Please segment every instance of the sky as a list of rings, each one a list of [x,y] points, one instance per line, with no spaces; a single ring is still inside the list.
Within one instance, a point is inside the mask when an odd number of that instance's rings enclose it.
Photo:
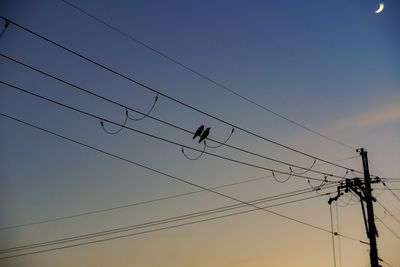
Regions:
[[[205,266],[250,267],[273,266],[334,266],[329,198],[335,196],[335,186],[324,189],[322,196],[311,190],[320,185],[324,176],[313,171],[332,173],[340,177],[353,178],[355,174],[297,153],[242,131],[237,127],[313,156],[358,170],[362,170],[362,162],[354,148],[365,148],[368,152],[371,173],[383,177],[400,178],[400,34],[400,3],[394,0],[386,1],[384,11],[375,15],[380,2],[375,0],[297,1],[74,1],[70,2],[130,36],[134,41],[107,27],[60,0],[44,1],[0,0],[0,15],[115,71],[155,89],[159,94],[146,89],[43,40],[11,23],[0,38],[0,80],[34,93],[118,123],[125,122],[125,109],[64,84],[9,60],[7,56],[146,114],[153,105],[150,115],[193,132],[201,125],[211,128],[209,138],[224,141],[234,131],[227,144],[236,147],[311,170],[303,175],[316,179],[311,181],[293,176],[283,183],[276,181],[268,169],[289,173],[289,166],[241,152],[226,146],[206,148],[206,152],[263,167],[258,168],[204,154],[194,161],[200,152],[185,148],[182,155],[182,144],[202,151],[203,147],[189,134],[146,117],[140,120],[127,120],[126,126],[179,143],[175,145],[126,129],[112,136],[103,130],[99,120],[0,84],[0,113],[5,114],[205,188],[219,187],[216,191],[229,197],[205,191],[189,194],[200,188],[0,116],[0,250],[125,227],[237,204],[232,198],[246,202],[304,189],[308,193],[261,204],[266,206],[309,197],[314,198],[269,208],[273,212],[328,230],[324,231],[260,210],[208,221],[156,231],[151,230],[252,209],[252,206],[105,236],[105,238],[150,231],[123,238],[0,260],[0,266],[14,267],[81,266]],[[334,237],[336,266],[369,267],[369,247],[359,242],[367,240],[359,201],[347,193],[332,205],[334,230],[352,239]],[[400,266],[400,257],[397,252],[400,245],[400,194],[398,180],[387,182],[390,192],[381,184],[374,184],[376,224],[379,232],[378,251],[380,257],[393,266]],[[251,103],[168,59],[160,53],[282,116],[335,140],[331,141],[277,116]],[[99,240],[100,237],[20,251],[24,253]],[[222,119],[226,124],[172,101],[168,97]],[[120,127],[104,121],[106,131],[116,131]],[[134,118],[141,117],[130,110],[129,115]],[[0,257],[16,254],[0,252]],[[275,177],[281,181],[288,177],[283,175]],[[51,221],[45,221],[68,216],[74,217]],[[113,209],[106,212],[91,212],[105,209]]]

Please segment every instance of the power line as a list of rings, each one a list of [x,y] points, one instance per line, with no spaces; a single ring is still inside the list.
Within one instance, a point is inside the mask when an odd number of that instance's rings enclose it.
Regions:
[[[334,233],[333,224],[332,207],[330,202],[329,204],[330,216],[331,232],[332,247],[333,253],[333,257],[334,267],[336,267],[336,261],[335,248]]]
[[[390,184],[390,180],[395,180],[400,178],[380,178],[382,179],[382,183],[392,194],[400,203],[400,197],[396,194],[394,193],[392,189],[387,186],[385,182],[386,181],[388,181]],[[387,176],[373,163],[370,159],[369,162],[379,173],[385,177]],[[383,181],[384,179],[385,181]]]
[[[142,168],[161,175],[168,177],[172,179],[198,188],[220,196],[234,201],[246,205],[251,206],[262,211],[290,220],[317,230],[325,232],[330,233],[330,231],[321,227],[313,225],[303,221],[296,219],[290,217],[258,206],[228,195],[208,188],[178,177],[156,169],[148,166],[144,164],[133,161],[117,155],[95,147],[81,142],[57,133],[51,131],[27,122],[21,120],[3,113],[0,113],[0,115],[34,128],[41,131],[58,137],[62,139],[79,145],[112,157]]]
[[[164,58],[175,64],[200,77],[210,82],[220,88],[240,98],[245,101],[258,107],[272,114],[297,126],[307,131],[317,135],[330,141],[355,151],[355,148],[351,146],[314,130],[281,114],[241,94],[237,92],[225,85],[196,70],[164,53],[154,48],[140,40],[127,33],[122,31],[101,19],[88,12],[77,6],[65,0],[61,0],[66,4],[100,23],[118,33],[144,47],[154,52]]]
[[[342,263],[341,248],[341,243],[340,236],[338,236],[338,251],[339,261],[340,267],[342,267]],[[340,232],[339,223],[339,212],[338,208],[337,201],[335,201],[336,213],[336,220],[337,228],[337,232]]]
[[[400,197],[395,194],[392,189],[387,186],[385,182],[385,181],[389,179],[387,178],[383,178],[384,182],[383,180],[382,183],[391,193],[398,201],[400,201]],[[383,172],[374,164],[370,161],[371,165],[376,169],[384,176],[385,176]],[[393,179],[397,179],[395,178],[390,178]],[[391,180],[387,181],[390,182],[390,181]]]
[[[378,188],[374,190],[389,190],[396,191],[400,190],[400,188]]]
[[[356,170],[343,166],[339,165],[318,157],[311,155],[307,153],[272,140],[233,124],[199,109],[191,105],[187,104],[182,101],[172,97],[153,88],[145,84],[127,76],[104,65],[77,52],[62,45],[19,24],[3,16],[0,16],[3,19],[7,21],[17,27],[37,37],[62,49],[80,58],[114,74],[143,88],[159,95],[174,102],[199,113],[222,123],[233,127],[246,133],[263,140],[286,149],[311,158],[317,160],[324,162],[343,169],[355,171],[359,173],[363,172]]]
[[[233,213],[205,219],[194,221],[179,224],[175,225],[158,228],[144,231],[140,232],[133,233],[120,236],[116,236],[98,240],[90,241],[82,243],[62,246],[60,247],[45,249],[37,251],[30,252],[13,255],[10,256],[0,257],[0,259],[5,259],[18,257],[23,256],[52,251],[69,248],[85,245],[93,244],[101,242],[109,241],[124,238],[153,232],[170,229],[185,226],[208,221],[224,218],[232,216],[246,213],[251,212],[258,209],[250,210],[239,212]],[[369,243],[344,235],[337,233],[344,238],[365,244]]]
[[[390,267],[395,267],[384,260],[380,258],[379,257],[379,261],[383,262],[385,264]]]
[[[110,235],[140,229],[162,225],[186,220],[210,215],[227,211],[240,209],[248,206],[241,204],[235,204],[231,205],[202,211],[188,214],[171,217],[169,218],[152,221],[135,225],[117,228],[86,234],[79,235],[55,240],[33,243],[32,244],[19,246],[3,249],[0,250],[0,253],[7,253],[31,249],[35,248],[48,246],[77,241]],[[319,197],[323,196],[322,195],[313,195],[313,196],[284,202],[268,206],[262,208],[268,208],[280,206],[303,201]],[[275,200],[256,199],[258,200],[249,201],[249,203],[255,204],[259,204]],[[236,215],[258,210],[259,209],[252,209],[248,210],[234,213],[232,213]],[[327,193],[323,195],[324,197],[325,196],[331,193]]]
[[[380,201],[376,199],[376,201],[388,214],[400,224],[400,220],[389,211]]]
[[[0,228],[0,230],[4,230],[34,225],[57,221],[79,217],[93,214],[102,213],[115,210],[136,206],[157,202],[166,200],[190,195],[202,192],[205,190],[197,190],[193,191],[174,195],[155,199],[133,203],[130,204],[101,209],[84,212],[60,217],[56,217],[48,219],[21,224],[8,226]],[[278,195],[270,198],[279,197],[284,197],[289,194],[292,196],[300,194],[312,192],[309,188],[304,188],[306,189],[302,189]],[[265,177],[260,177],[239,182],[221,185],[221,186],[212,187],[209,189],[218,189],[227,187],[241,183],[250,182],[255,181],[253,180],[261,178],[264,179],[272,176],[263,176]],[[323,188],[331,188],[331,186]]]
[[[204,192],[204,190],[197,190],[194,191],[173,195],[159,198],[150,200],[137,202],[124,205],[116,206],[108,208],[101,209],[89,211],[73,214],[66,216],[56,217],[20,224],[0,227],[0,231],[17,228],[24,227],[41,224],[63,220],[89,215],[111,211],[141,205],[162,201],[174,198],[177,198],[199,193]],[[273,177],[272,175],[267,175],[269,176],[264,176],[253,178],[248,179],[241,181],[220,185],[215,187],[211,187],[211,189],[219,189],[242,184],[261,180]],[[308,191],[311,189],[308,187],[306,188],[278,195],[276,196],[283,196],[290,193],[298,193]],[[335,162],[345,161],[360,156],[354,156],[346,158],[337,160]],[[325,185],[320,189],[330,188]],[[327,165],[323,163],[315,166]],[[312,191],[316,191],[313,188]]]
[[[55,217],[47,219],[26,223],[15,225],[0,227],[0,231],[24,227],[58,221],[89,215],[107,212],[125,208],[137,206],[166,200],[170,199],[177,198],[199,193],[204,192],[204,190],[197,190],[194,191],[173,195],[150,200],[137,202],[124,205],[117,206],[84,212],[73,214],[67,216]],[[281,199],[277,197],[289,197],[301,194],[312,192],[309,188],[302,189],[277,195],[269,197],[268,198],[272,198],[272,200]],[[213,190],[232,186],[245,183],[268,178],[273,176],[272,175],[266,176],[249,179],[243,181],[231,183],[209,188]],[[332,187],[330,186],[328,187],[324,187],[324,189]]]
[[[17,90],[36,97],[47,101],[65,108],[71,110],[89,117],[93,118],[113,124],[122,127],[122,125],[126,129],[158,140],[178,146],[190,149],[196,151],[201,152],[205,154],[232,162],[255,168],[269,171],[274,172],[281,174],[290,175],[301,178],[311,180],[324,181],[328,181],[326,178],[322,179],[287,172],[264,167],[250,163],[223,156],[213,153],[206,151],[202,151],[196,148],[185,145],[171,140],[148,133],[113,121],[99,116],[65,104],[60,102],[40,95],[29,91],[17,86],[8,83],[0,80],[0,83]],[[341,179],[343,177],[337,175],[329,174],[330,177],[336,177]]]
[[[156,121],[164,124],[192,135],[194,134],[193,132],[175,124],[166,121],[155,117],[132,108],[122,104],[116,101],[96,93],[81,86],[76,85],[72,83],[43,71],[9,56],[0,53],[0,56],[34,71],[53,79],[63,83],[77,90],[81,91],[98,98],[118,106],[145,116]],[[300,169],[305,170],[305,172],[312,172],[328,176],[333,176],[328,173],[323,172],[311,169],[313,168],[308,168],[300,166],[272,158],[256,153],[228,144],[225,142],[223,143],[213,139],[209,138],[208,139],[219,144],[224,145],[232,149],[265,159],[272,161],[289,166],[289,168],[294,167]],[[125,126],[128,116],[125,116],[125,122],[121,125]],[[116,133],[121,131],[125,127],[121,127],[120,129],[115,132]]]
[[[381,223],[382,223],[383,227],[384,225],[385,227],[386,228],[395,236],[400,240],[400,236],[393,231],[388,225],[383,222],[383,220],[375,216],[377,220]]]
[[[400,197],[395,194],[392,189],[387,186],[385,182],[383,182],[383,184],[392,194],[400,203]]]

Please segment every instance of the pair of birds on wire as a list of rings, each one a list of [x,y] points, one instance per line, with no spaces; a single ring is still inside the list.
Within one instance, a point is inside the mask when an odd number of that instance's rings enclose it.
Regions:
[[[205,140],[208,136],[210,132],[211,127],[209,127],[204,130],[204,125],[201,125],[196,131],[193,137],[194,140],[196,137],[200,137],[199,142],[200,143],[204,141],[205,141]]]

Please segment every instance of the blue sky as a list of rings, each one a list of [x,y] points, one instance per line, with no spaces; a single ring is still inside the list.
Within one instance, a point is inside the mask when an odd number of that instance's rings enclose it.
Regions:
[[[400,5],[395,1],[387,1],[382,14],[375,14],[378,1],[191,1],[70,1],[141,41],[266,107],[323,134],[355,147],[366,147],[373,164],[372,173],[383,176],[400,177],[400,138],[400,38],[398,32]],[[191,191],[195,188],[61,140],[1,117],[0,226],[5,227],[158,198]],[[1,1],[0,14],[117,71],[157,89],[163,93],[258,134],[330,161],[356,156],[355,151],[322,138],[252,105],[100,24],[60,1]],[[331,236],[262,212],[114,241],[5,260],[5,266],[100,266],[118,265],[163,266],[294,266],[322,266],[332,262]],[[180,152],[181,148],[126,130],[112,137],[103,131],[98,120],[89,118],[1,85],[0,106],[2,112],[97,147],[183,178],[208,188],[270,174],[272,173],[203,155],[199,160],[189,161]],[[97,67],[10,24],[0,41],[0,52],[131,107],[146,112],[153,102],[155,94]],[[204,193],[110,212],[43,224],[0,231],[1,248],[99,231],[231,204],[231,200]],[[1,57],[0,64],[0,79],[36,93],[119,122],[124,121],[124,110],[24,68]],[[194,131],[201,123],[212,127],[210,137],[223,141],[232,129],[228,126],[160,97],[151,115]],[[293,178],[283,185],[269,179],[222,189],[224,193],[246,201],[309,187],[307,181]],[[311,166],[313,160],[296,154],[236,130],[228,144],[303,166]],[[326,196],[273,209],[324,228],[329,228],[329,211]],[[339,208],[340,226],[344,233],[365,241],[360,207],[349,200]],[[136,122],[129,121],[128,126],[201,149],[190,136],[147,119]],[[365,266],[369,263],[366,248],[358,243],[342,240],[342,266]],[[381,234],[379,246],[382,257],[396,266],[400,261],[393,249],[400,241],[378,223]],[[287,167],[222,147],[209,152],[288,172]],[[400,210],[399,202],[386,190],[379,199],[394,213]],[[377,213],[396,233],[400,233],[399,225],[377,206]],[[362,161],[359,157],[342,163],[360,170]],[[344,175],[344,170],[321,165],[317,169]],[[185,150],[192,157],[197,152]],[[116,129],[107,123],[106,128]]]

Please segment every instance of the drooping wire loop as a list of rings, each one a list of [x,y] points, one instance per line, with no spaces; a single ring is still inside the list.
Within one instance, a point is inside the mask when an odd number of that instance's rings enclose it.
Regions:
[[[152,105],[148,112],[137,118],[134,118],[130,116],[128,110],[127,111],[127,116],[130,120],[137,121],[141,120],[147,117],[153,110],[158,100],[158,93],[154,98],[153,104]]]
[[[308,178],[307,180],[309,185],[312,189],[314,191],[319,194],[321,194],[317,191],[319,191],[327,184],[328,180],[327,181],[327,177],[325,174],[324,179],[319,185],[315,186],[312,185],[310,180]]]
[[[5,22],[4,26],[1,32],[0,33],[0,38],[3,36],[10,24],[10,22],[6,19],[4,17]]]
[[[291,177],[292,176],[292,172],[290,172],[290,173],[287,178],[286,178],[282,180],[278,179],[276,176],[274,171],[272,171],[272,175],[275,180],[280,183],[284,183],[288,181]]]
[[[205,145],[209,148],[217,148],[222,146],[226,144],[232,136],[235,130],[236,129],[232,126],[230,127],[232,127],[231,131],[229,135],[224,142],[222,142],[219,144],[215,146],[207,145],[207,144]]]
[[[337,204],[340,207],[345,207],[349,205],[358,205],[358,201],[355,203],[351,203],[354,202],[353,199],[354,197],[352,193],[349,198],[347,195],[343,195],[348,199],[346,200],[341,199],[343,198],[339,198]],[[339,202],[343,204],[339,205]]]
[[[202,125],[198,127],[193,136],[193,139],[199,138],[199,143],[203,143],[204,144],[203,149],[199,155],[193,158],[189,157],[185,152],[183,146],[182,148],[182,152],[187,159],[191,160],[195,160],[200,158],[204,153],[206,148],[216,148],[220,147],[225,144],[226,144],[233,134],[235,130],[233,126],[229,135],[224,142],[222,142],[215,146],[212,146],[208,145],[206,141],[209,140],[208,137],[210,133],[211,127],[207,127],[207,128],[203,125]]]
[[[345,175],[340,179],[342,180],[346,179],[347,176],[349,172],[349,170],[346,170],[346,171]]]
[[[359,176],[355,174],[353,170],[350,170],[350,171],[353,176],[353,178],[357,178]]]
[[[107,130],[105,126],[104,127],[104,123],[103,120],[100,120],[100,124],[103,129],[107,134],[114,135],[122,131],[125,127],[127,122],[128,116],[128,111],[126,108],[125,113],[125,119],[123,123],[121,124],[120,128],[114,131],[110,130]]]
[[[316,162],[315,158],[314,161],[311,166],[307,169],[304,170],[306,171],[300,172],[296,172],[292,170],[291,166],[289,166],[289,168],[291,172],[292,173],[296,175],[302,175],[310,171],[314,166]]]
[[[198,156],[192,158],[187,155],[184,150],[184,147],[182,147],[181,151],[182,153],[187,159],[192,160],[196,160],[200,158],[204,153],[206,148],[206,142],[204,141],[203,145],[203,149]]]

